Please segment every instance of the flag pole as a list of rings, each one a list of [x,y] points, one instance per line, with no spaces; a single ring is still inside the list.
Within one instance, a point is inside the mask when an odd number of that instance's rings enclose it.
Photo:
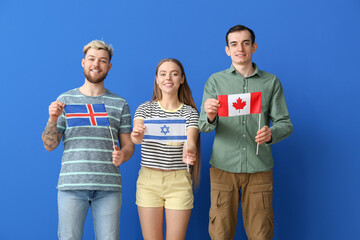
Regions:
[[[188,145],[187,144],[187,136],[186,123],[184,127],[185,128],[186,138],[186,153],[185,151],[186,157],[186,168],[188,171],[189,173],[189,156],[187,154]]]
[[[261,118],[261,113],[259,113],[259,121],[258,130],[260,130],[261,124],[260,126]],[[257,143],[257,146],[256,155],[258,155],[259,145],[259,143]]]
[[[187,170],[189,173],[189,163],[187,151],[186,151],[187,163]],[[188,143],[186,139],[186,150],[188,149]]]
[[[189,161],[187,152],[188,148],[187,133],[186,125],[185,124],[184,129],[186,136],[186,153],[185,151],[187,162],[187,170],[189,173]]]
[[[113,135],[110,124],[109,126],[109,130],[112,138],[113,146],[114,148],[115,146],[115,144]]]
[[[110,124],[110,120],[108,120],[109,124],[108,127],[109,125],[109,129],[111,136],[113,145],[114,151],[115,149],[115,144],[113,135]],[[105,104],[106,103],[102,102],[104,104],[105,112],[106,110]],[[107,115],[107,112],[106,113]]]

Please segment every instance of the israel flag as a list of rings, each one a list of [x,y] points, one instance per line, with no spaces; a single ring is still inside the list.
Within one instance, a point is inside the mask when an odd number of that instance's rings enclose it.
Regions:
[[[186,118],[150,118],[144,120],[144,124],[146,128],[144,135],[144,140],[160,142],[187,142],[186,129]]]

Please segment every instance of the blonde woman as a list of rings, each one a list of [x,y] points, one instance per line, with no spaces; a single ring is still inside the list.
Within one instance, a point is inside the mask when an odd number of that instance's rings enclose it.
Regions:
[[[154,87],[152,100],[141,104],[136,111],[134,119],[134,126],[131,136],[133,143],[142,145],[141,150],[142,157],[137,186],[136,201],[143,235],[144,239],[163,239],[163,230],[164,212],[166,221],[166,239],[185,239],[186,232],[193,206],[193,181],[195,187],[198,183],[200,163],[200,142],[198,126],[198,112],[192,97],[191,91],[188,85],[183,66],[178,60],[169,58],[161,60],[156,69]],[[179,117],[186,118],[186,124],[187,144],[179,143],[170,143],[152,142],[144,139],[145,126],[143,120],[151,118],[171,118]],[[191,171],[187,171],[187,163],[191,164]]]

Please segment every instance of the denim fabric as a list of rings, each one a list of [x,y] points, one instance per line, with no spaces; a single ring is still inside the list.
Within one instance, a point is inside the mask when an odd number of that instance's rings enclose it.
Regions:
[[[84,223],[86,218],[89,207],[91,207],[91,210],[93,218],[96,240],[119,240],[120,211],[122,202],[122,195],[120,191],[110,191],[88,190],[64,190],[66,191],[58,190],[58,211],[59,215],[58,236],[60,240],[82,240]]]

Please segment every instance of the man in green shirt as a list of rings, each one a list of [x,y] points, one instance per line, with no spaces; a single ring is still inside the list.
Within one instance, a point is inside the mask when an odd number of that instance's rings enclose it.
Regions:
[[[244,227],[249,240],[273,239],[274,217],[272,203],[273,175],[272,177],[273,159],[271,149],[271,145],[289,136],[293,130],[286,104],[282,87],[278,78],[274,75],[258,69],[257,65],[252,62],[252,54],[256,53],[255,33],[250,29],[240,24],[229,29],[226,35],[227,44],[225,51],[232,61],[231,68],[211,75],[205,85],[199,123],[199,127],[202,132],[209,132],[216,129],[216,133],[213,146],[213,150],[210,162],[212,166],[210,170],[211,188],[211,202],[209,226],[210,237],[217,240],[222,239],[226,240],[233,239],[235,234],[239,201],[241,201]],[[219,104],[218,95],[224,95],[250,93],[261,92],[261,122],[258,114],[252,114],[227,117],[218,117],[218,111]]]

